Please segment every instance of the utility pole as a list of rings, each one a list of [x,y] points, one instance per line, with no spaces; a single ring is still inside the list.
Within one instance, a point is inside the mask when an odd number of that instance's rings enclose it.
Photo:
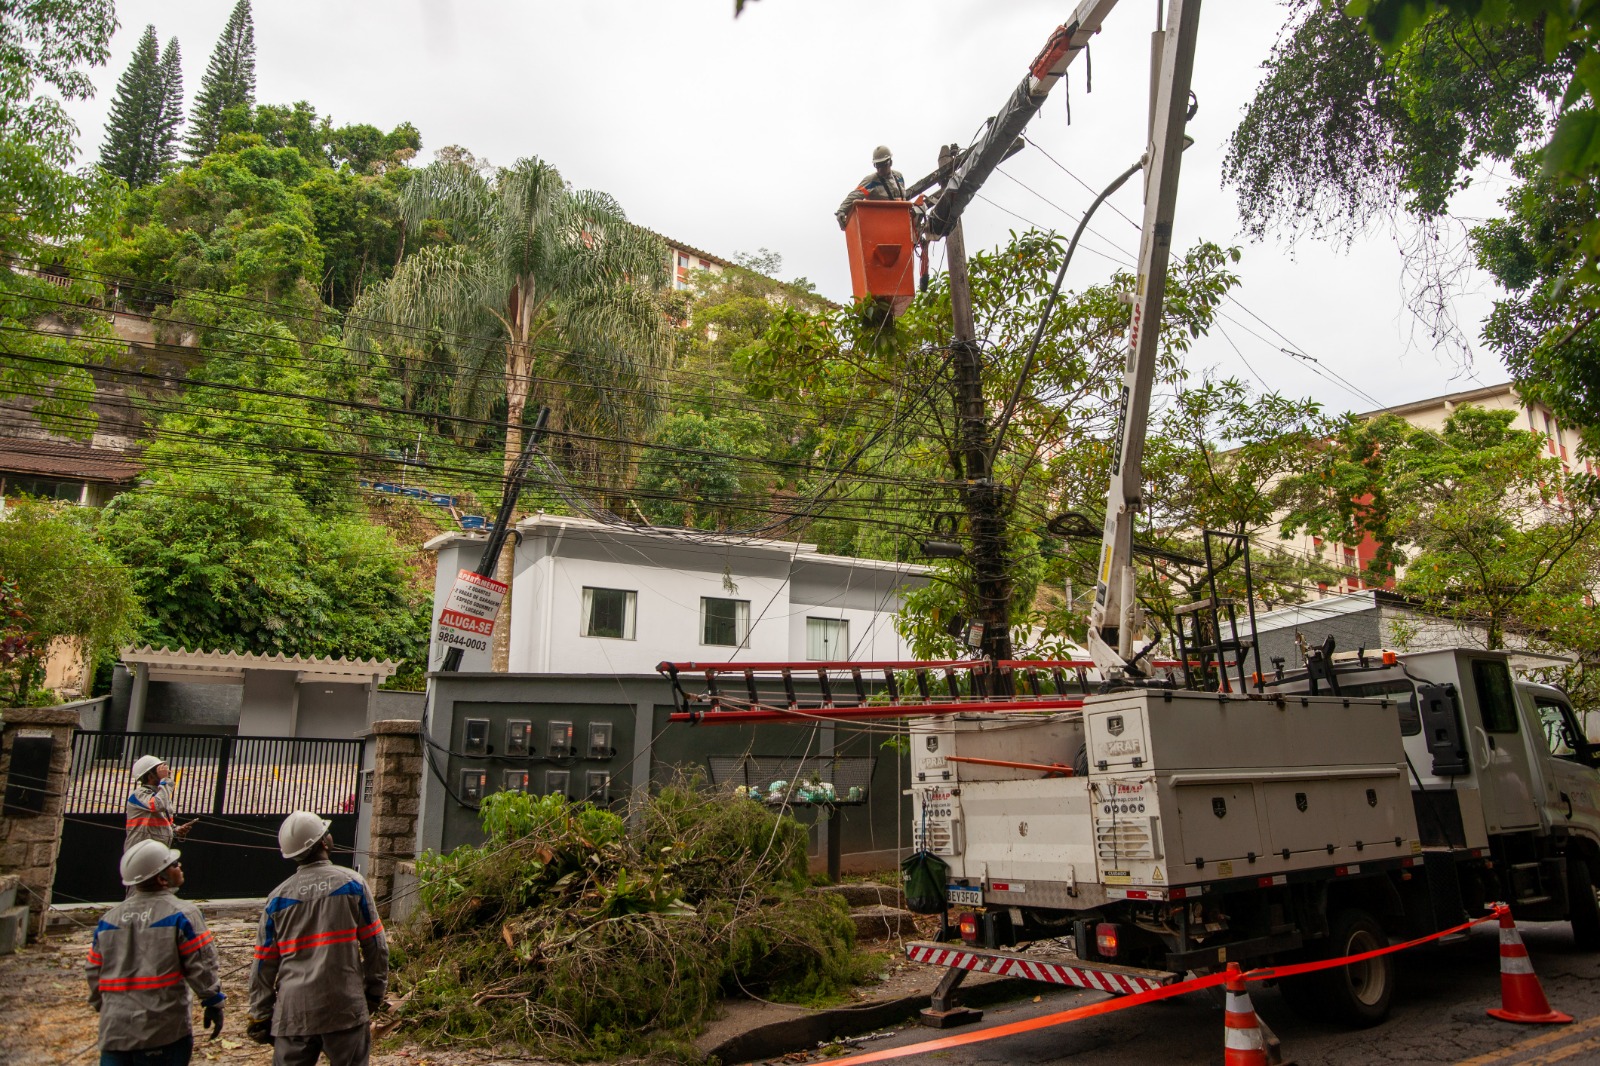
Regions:
[[[956,379],[955,408],[962,465],[962,495],[970,526],[968,557],[973,571],[978,621],[983,622],[983,635],[979,650],[982,657],[1001,661],[1013,658],[1009,630],[1011,583],[1006,567],[1007,542],[1003,512],[1003,492],[993,479],[990,464],[990,429],[983,391],[981,353],[977,343],[969,274],[961,223],[958,218],[945,238],[953,318],[952,360]],[[941,149],[941,171],[948,174],[956,159],[954,145]]]

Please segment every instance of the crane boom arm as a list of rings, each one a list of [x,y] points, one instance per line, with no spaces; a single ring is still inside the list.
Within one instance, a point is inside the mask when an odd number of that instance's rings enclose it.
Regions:
[[[1088,644],[1092,659],[1111,677],[1139,673],[1136,662],[1145,624],[1136,599],[1132,549],[1134,518],[1142,508],[1142,462],[1171,251],[1172,228],[1185,133],[1201,0],[1167,0],[1166,30],[1158,30],[1154,38],[1150,136],[1145,158],[1145,207],[1128,340],[1094,603],[1089,615]],[[1004,105],[946,176],[937,172],[917,184],[919,189],[942,179],[940,192],[930,203],[925,225],[930,236],[946,237],[956,230],[961,214],[999,164],[1010,154],[1019,135],[1115,6],[1118,0],[1082,0],[1070,19],[1056,29]]]
[[[1132,549],[1134,516],[1142,509],[1142,461],[1159,343],[1174,217],[1201,0],[1170,0],[1152,109],[1151,138],[1146,167],[1146,198],[1130,329],[1094,603],[1089,614],[1088,647],[1094,661],[1111,676],[1138,672],[1134,662],[1145,625],[1136,599]]]
[[[1071,62],[1100,28],[1103,20],[1118,0],[1083,0],[1070,19],[1055,30],[999,113],[994,116],[947,180],[930,208],[927,221],[928,232],[937,237],[947,236],[953,231],[963,210],[1006,155],[1020,134],[1041,107],[1056,83],[1064,76]]]

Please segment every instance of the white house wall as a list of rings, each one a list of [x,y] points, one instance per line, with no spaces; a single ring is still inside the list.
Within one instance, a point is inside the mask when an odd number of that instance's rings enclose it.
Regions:
[[[726,589],[723,552],[652,549],[636,563],[618,558],[634,549],[581,539],[569,533],[554,556],[542,553],[521,572],[513,590],[513,645],[508,666],[512,672],[569,673],[652,673],[660,661],[714,660],[768,661],[784,657],[787,641],[788,596],[782,571],[773,561],[760,566],[767,574],[752,574],[750,559],[731,573],[737,591]],[[635,635],[633,639],[582,636],[582,591],[585,586],[636,592]],[[701,644],[700,597],[744,599],[750,602],[750,636],[744,649]],[[519,601],[526,601],[526,614],[517,619]]]
[[[677,538],[618,531],[589,522],[541,517],[520,524],[513,571],[509,672],[540,674],[652,674],[660,661],[805,661],[807,618],[845,619],[848,623],[851,659],[907,659],[909,652],[892,627],[904,586],[926,583],[921,568],[819,555],[811,547],[780,542]],[[583,588],[623,589],[637,594],[633,639],[583,636]],[[750,629],[743,647],[702,644],[701,597],[748,600]],[[477,565],[482,539],[446,534],[429,545],[439,552],[433,615],[436,619],[457,571]],[[462,671],[489,671],[488,653],[467,653]],[[437,670],[443,652],[435,642],[430,663]]]

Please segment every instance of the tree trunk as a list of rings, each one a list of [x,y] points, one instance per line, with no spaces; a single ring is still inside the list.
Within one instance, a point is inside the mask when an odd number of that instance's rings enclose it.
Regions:
[[[505,450],[503,467],[505,482],[508,486],[522,449],[523,432],[522,425],[530,384],[529,348],[514,339],[507,344],[505,378],[508,407]],[[507,672],[509,668],[509,655],[512,596],[511,587],[515,558],[515,538],[508,538],[498,561],[496,578],[508,587],[496,618],[492,646],[492,671]],[[513,509],[512,522],[517,518]]]

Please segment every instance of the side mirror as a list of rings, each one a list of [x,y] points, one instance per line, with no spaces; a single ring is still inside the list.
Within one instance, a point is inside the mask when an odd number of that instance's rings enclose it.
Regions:
[[[1470,763],[1463,736],[1454,685],[1437,685],[1424,683],[1417,685],[1416,694],[1423,732],[1428,750],[1432,757],[1432,771],[1435,776],[1453,776],[1470,772]]]

